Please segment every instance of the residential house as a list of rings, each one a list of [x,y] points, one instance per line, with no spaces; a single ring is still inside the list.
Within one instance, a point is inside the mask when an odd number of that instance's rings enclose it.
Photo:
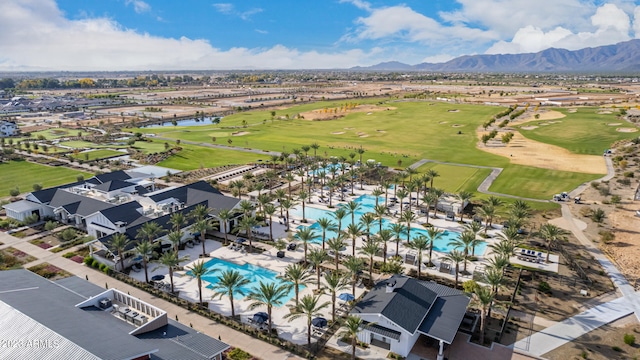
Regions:
[[[0,120],[0,137],[8,137],[17,135],[19,133],[19,129],[17,124],[14,121]]]

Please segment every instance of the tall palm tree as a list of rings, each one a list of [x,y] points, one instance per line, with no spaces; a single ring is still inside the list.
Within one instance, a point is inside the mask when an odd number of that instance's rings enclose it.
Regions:
[[[213,225],[211,223],[209,219],[203,219],[196,221],[196,222],[192,227],[193,230],[200,233],[202,246],[202,254],[204,258],[206,255],[206,250],[205,246],[206,240],[206,234],[208,231],[213,229]]]
[[[189,212],[188,216],[196,220],[201,220],[205,218],[209,213],[209,209],[203,204],[198,204],[193,210]]]
[[[143,224],[137,231],[136,235],[136,239],[143,241],[143,240],[149,242],[150,244],[154,242],[164,231],[158,223],[154,221],[150,221]]]
[[[421,234],[414,238],[407,243],[407,246],[411,249],[416,250],[418,254],[418,262],[417,266],[418,268],[417,272],[418,276],[418,281],[421,277],[422,257],[423,251],[429,249],[430,240],[431,239]]]
[[[239,202],[238,206],[242,212],[244,217],[247,217],[252,215],[255,208],[254,203],[248,200],[243,200]]]
[[[352,241],[352,255],[355,256],[356,242],[357,237],[361,235],[362,235],[362,227],[358,224],[349,224],[346,230],[347,234],[351,237]]]
[[[339,337],[346,337],[351,339],[351,346],[352,348],[351,359],[354,360],[356,359],[356,354],[357,336],[363,326],[363,321],[359,316],[349,315],[345,320],[342,326],[342,330],[338,334]]]
[[[467,262],[472,245],[476,237],[472,232],[468,231],[464,231],[459,234],[457,238],[453,240],[448,243],[449,246],[453,246],[457,249],[462,249],[465,259],[464,260],[464,267],[463,271],[466,275],[467,271]]]
[[[244,292],[241,288],[251,283],[251,280],[246,278],[239,272],[233,269],[229,269],[222,272],[218,278],[217,283],[213,284],[212,290],[216,293],[212,298],[221,298],[226,295],[229,299],[231,307],[231,316],[235,318],[234,294],[245,296]]]
[[[340,252],[345,246],[346,245],[344,241],[344,234],[340,231],[335,238],[330,238],[327,242],[327,244],[328,248],[334,252],[335,266],[337,271],[339,267],[339,256]]]
[[[435,195],[434,210],[434,218],[437,218],[438,204],[440,200],[445,193],[444,190],[437,188],[430,187],[430,193],[432,193]]]
[[[167,236],[168,240],[172,243],[173,247],[173,251],[178,252],[180,243],[184,234],[182,231],[175,231],[175,230],[170,232]]]
[[[397,195],[396,195],[399,201],[400,205],[400,213],[403,213],[403,203],[404,203],[403,199],[407,197],[409,195],[407,190],[406,190],[403,188],[402,188],[397,191]]]
[[[347,278],[337,271],[333,271],[325,276],[326,288],[329,292],[331,296],[332,310],[332,322],[335,322],[335,313],[337,293],[347,288],[348,288],[349,282]]]
[[[364,260],[355,256],[350,256],[342,264],[347,268],[349,276],[351,277],[352,287],[352,293],[355,298],[355,290],[359,275],[362,271],[364,267]]]
[[[287,198],[281,201],[281,206],[285,211],[286,215],[285,220],[285,231],[289,231],[289,226],[290,220],[289,211],[296,206],[296,202],[291,199]]]
[[[373,267],[373,256],[375,256],[380,249],[379,245],[379,241],[375,238],[373,238],[366,242],[365,242],[364,246],[361,248],[360,253],[369,256],[369,268],[370,280],[373,281],[372,273]]]
[[[430,189],[433,189],[433,182],[435,178],[440,176],[440,175],[437,171],[433,169],[429,169],[425,174],[429,177],[430,181]]]
[[[263,211],[266,217],[268,217],[269,221],[269,240],[273,242],[273,223],[272,218],[276,211],[275,207],[272,203],[268,203],[263,205]]]
[[[318,238],[316,234],[314,229],[310,227],[304,227],[299,230],[298,231],[294,237],[298,239],[303,243],[304,249],[304,263],[308,262],[307,261],[307,257],[308,243],[312,242]]]
[[[455,249],[453,249],[443,257],[444,260],[448,260],[454,263],[455,265],[455,286],[457,289],[458,285],[458,280],[460,271],[459,270],[459,264],[464,261],[466,261],[466,257],[464,253],[462,251]]]
[[[300,190],[300,191],[298,194],[298,199],[300,200],[302,207],[302,222],[307,222],[307,220],[305,216],[305,203],[309,198],[309,193],[304,190]]]
[[[435,243],[443,237],[443,231],[434,227],[431,227],[427,229],[427,236],[429,240],[429,266],[433,265],[432,264],[432,253]]]
[[[342,207],[338,207],[332,214],[332,215],[337,222],[337,227],[338,231],[342,230],[342,219],[344,219],[348,214],[347,210]]]
[[[176,212],[171,214],[169,222],[172,226],[173,227],[173,231],[180,231],[186,221],[184,214],[181,212]]]
[[[377,234],[377,238],[383,245],[383,264],[386,264],[388,251],[387,244],[393,237],[393,234],[391,230],[387,229],[384,229]]]
[[[484,334],[486,323],[486,318],[490,307],[494,299],[494,295],[490,288],[485,286],[477,286],[472,294],[471,306],[480,310],[481,317],[480,318],[480,343],[484,345]]]
[[[386,215],[388,208],[384,205],[380,204],[375,206],[374,209],[375,218],[378,220],[379,226],[379,232],[382,231],[383,221],[384,215]]]
[[[250,217],[243,217],[239,222],[236,228],[238,232],[244,231],[249,241],[249,250],[250,254],[253,250],[252,243],[252,229],[259,224],[256,218],[252,216],[248,216]]]
[[[432,192],[428,192],[424,195],[422,199],[423,203],[426,204],[426,224],[429,224],[429,214],[431,205],[434,204],[437,200],[437,195]]]
[[[355,215],[362,207],[360,203],[353,201],[347,202],[346,209],[351,216],[351,225],[355,224]]]
[[[310,146],[314,151],[314,158],[317,158],[317,149],[321,148],[319,144],[314,142]]]
[[[411,237],[411,223],[415,221],[417,219],[415,215],[412,211],[407,210],[401,214],[400,221],[406,223],[407,230],[406,232],[407,238],[407,242],[409,242]]]
[[[417,186],[414,182],[411,181],[406,184],[405,189],[407,190],[408,194],[409,202],[408,207],[408,211],[411,211],[412,207],[412,203],[413,203],[412,199],[412,195],[415,190],[416,190]]]
[[[337,229],[336,225],[330,219],[323,217],[317,220],[318,225],[322,230],[322,249],[325,249],[325,245],[326,233],[328,231],[336,231]]]
[[[291,283],[294,289],[295,295],[295,306],[298,307],[299,301],[299,289],[300,285],[304,284],[310,279],[312,275],[307,271],[303,264],[291,264],[286,267],[282,278]]]
[[[307,321],[307,340],[309,349],[311,345],[311,332],[312,318],[316,316],[320,316],[319,311],[329,306],[329,302],[320,303],[320,296],[314,296],[310,294],[303,296],[302,300],[298,308],[299,312],[290,313],[285,316],[290,322],[301,317],[306,317]]]
[[[379,197],[385,194],[385,192],[382,188],[378,187],[373,190],[372,189],[371,195],[375,197],[375,206],[378,206],[379,204]]]
[[[365,234],[367,238],[368,241],[370,237],[370,232],[371,226],[375,223],[376,219],[374,214],[370,212],[367,212],[360,217],[359,223],[362,227]]]
[[[174,293],[173,271],[175,267],[179,266],[180,262],[188,260],[186,257],[180,257],[176,251],[170,251],[164,253],[160,256],[158,260],[154,261],[156,263],[160,265],[151,270],[154,271],[163,266],[168,268],[171,287],[171,292]]]
[[[116,252],[119,258],[120,266],[121,267],[120,271],[124,272],[125,267],[124,266],[124,255],[125,249],[131,242],[127,236],[127,235],[120,233],[115,233],[111,238],[110,246],[110,250]]]
[[[145,275],[145,282],[147,283],[149,282],[148,275],[147,266],[154,253],[154,247],[151,242],[145,240],[141,240],[135,248],[135,252],[142,258]]]
[[[466,191],[461,191],[456,194],[457,199],[461,202],[460,208],[461,220],[459,221],[463,222],[464,216],[465,203],[473,197],[473,193]]]
[[[539,233],[541,237],[545,240],[548,249],[546,258],[546,262],[548,263],[551,249],[552,246],[556,241],[565,239],[566,232],[562,229],[555,225],[547,223],[541,226]]]
[[[329,258],[328,255],[324,249],[314,248],[309,252],[308,259],[310,263],[315,269],[317,277],[317,289],[320,290],[321,282],[320,278],[321,274],[320,271],[320,267],[324,261],[325,261]]]
[[[272,310],[273,306],[282,306],[284,298],[286,297],[291,287],[291,285],[284,283],[277,284],[275,283],[265,283],[260,280],[258,287],[250,292],[248,296],[249,301],[250,300],[254,302],[249,305],[250,310],[262,306],[267,306],[269,336],[271,336],[272,332]]]
[[[399,256],[399,244],[403,235],[407,233],[407,229],[405,225],[401,223],[395,223],[393,224],[392,224],[390,229],[395,238],[396,246],[396,253],[395,251],[396,256]]]
[[[203,259],[194,263],[191,267],[186,267],[191,273],[191,275],[197,279],[198,292],[199,296],[199,304],[201,305],[203,304],[202,295],[202,277],[209,274],[214,271],[206,267]]]
[[[245,186],[245,182],[242,180],[234,180],[229,183],[229,187],[238,195],[238,199],[242,199],[242,190],[243,190]]]
[[[229,209],[223,209],[221,210],[220,210],[217,216],[221,225],[222,225],[223,230],[224,234],[224,244],[222,245],[226,246],[228,242],[228,222],[232,217],[232,211]]]
[[[493,218],[496,214],[496,209],[494,205],[487,203],[485,203],[477,210],[479,215],[485,220],[484,234],[486,235],[489,227],[491,226],[491,223]]]

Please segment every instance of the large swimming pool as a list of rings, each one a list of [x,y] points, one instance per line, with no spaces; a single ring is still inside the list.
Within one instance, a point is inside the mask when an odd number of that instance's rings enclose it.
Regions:
[[[205,287],[211,289],[217,283],[222,272],[230,269],[237,271],[243,276],[250,281],[249,284],[240,288],[244,293],[245,298],[250,292],[259,288],[259,283],[262,282],[267,284],[274,283],[278,284],[286,282],[278,278],[278,274],[272,270],[258,266],[246,263],[242,265],[230,262],[217,258],[213,258],[205,263],[205,266],[211,271],[210,274],[203,276],[202,279],[210,284]],[[295,294],[293,286],[285,298],[283,300],[283,304],[287,303]],[[233,294],[235,298],[243,298],[243,296]],[[299,286],[300,291],[306,287]],[[188,272],[189,276],[192,273]]]
[[[361,209],[355,213],[354,219],[357,224],[362,215],[368,212],[373,212],[376,201],[376,197],[371,195],[362,195],[353,201],[360,203]],[[447,253],[455,248],[448,243],[458,238],[459,232],[445,230],[442,237],[434,245],[434,250],[443,253]],[[305,206],[305,218],[310,219],[317,220],[323,217],[330,219],[336,222],[332,215],[333,211],[326,210],[309,206]],[[421,235],[427,236],[427,231],[421,228],[412,227],[410,231],[410,238],[412,239]],[[319,244],[322,242],[322,228],[315,222],[309,227],[314,229],[318,238],[313,242]],[[484,254],[487,246],[486,242],[475,247],[475,254],[480,255]],[[351,215],[349,214],[342,220],[341,229],[345,230],[351,222]],[[302,210],[301,206],[298,206],[289,212],[298,217],[302,217]],[[370,229],[371,234],[378,234],[379,226],[377,220]],[[388,220],[383,218],[383,229],[390,229],[393,223]],[[326,240],[337,236],[336,232],[332,231],[326,231]],[[384,197],[378,197],[379,204],[384,204]],[[305,227],[302,225],[297,228]]]

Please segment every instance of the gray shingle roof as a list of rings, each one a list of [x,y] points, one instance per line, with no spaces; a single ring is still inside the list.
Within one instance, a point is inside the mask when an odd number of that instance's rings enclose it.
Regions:
[[[108,192],[116,190],[133,186],[137,185],[136,184],[125,181],[119,180],[111,180],[113,181],[108,181],[101,184],[95,187],[94,189],[106,192]]]
[[[189,189],[200,190],[209,193],[215,193],[220,194],[220,192],[205,181],[199,181],[194,183],[172,189],[166,191],[158,192],[154,193],[149,196],[154,202],[159,202],[166,199],[174,198],[187,205],[191,205],[194,203],[187,203],[187,196]],[[199,204],[202,200],[196,200]]]
[[[46,204],[50,202],[54,196],[57,190],[63,188],[68,188],[79,185],[84,184],[84,180],[80,182],[76,182],[62,185],[45,189],[38,191],[32,192],[31,195],[38,199],[41,203]]]
[[[105,183],[109,181],[118,180],[126,180],[131,179],[131,176],[122,170],[119,171],[111,172],[98,175],[92,177],[100,181],[100,183]]]
[[[235,207],[240,201],[239,199],[232,197],[227,196],[217,193],[213,193],[196,189],[189,189],[187,193],[187,199],[186,203],[189,205],[203,201],[207,201],[207,205],[211,210],[210,214],[216,216],[219,212],[221,210],[225,209],[229,210]]]
[[[137,210],[143,207],[142,205],[136,201],[132,201],[105,209],[100,211],[102,215],[106,217],[110,221],[115,224],[116,221],[121,221],[127,224],[130,224],[144,216]],[[145,219],[149,219],[145,217]]]
[[[115,206],[115,205],[91,198],[72,193],[64,190],[58,189],[52,199],[49,205],[54,208],[62,207],[72,214],[77,214],[82,216],[86,216],[99,211]]]

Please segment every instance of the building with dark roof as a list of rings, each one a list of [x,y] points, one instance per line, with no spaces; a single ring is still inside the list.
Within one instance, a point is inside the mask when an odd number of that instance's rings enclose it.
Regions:
[[[222,342],[172,320],[161,309],[114,289],[106,290],[77,277],[68,278],[53,282],[26,270],[0,271],[0,311],[3,315],[0,319],[0,337],[6,346],[0,346],[0,358],[5,359],[114,359],[174,359],[195,360],[222,359],[222,352],[230,347]]]
[[[384,348],[406,357],[410,352],[416,342],[421,335],[429,337],[439,341],[441,355],[445,344],[452,343],[463,319],[470,300],[463,292],[432,282],[421,281],[405,276],[395,275],[388,280],[380,282],[356,304],[351,313],[362,318],[365,325],[359,333],[357,338],[363,342]]]

